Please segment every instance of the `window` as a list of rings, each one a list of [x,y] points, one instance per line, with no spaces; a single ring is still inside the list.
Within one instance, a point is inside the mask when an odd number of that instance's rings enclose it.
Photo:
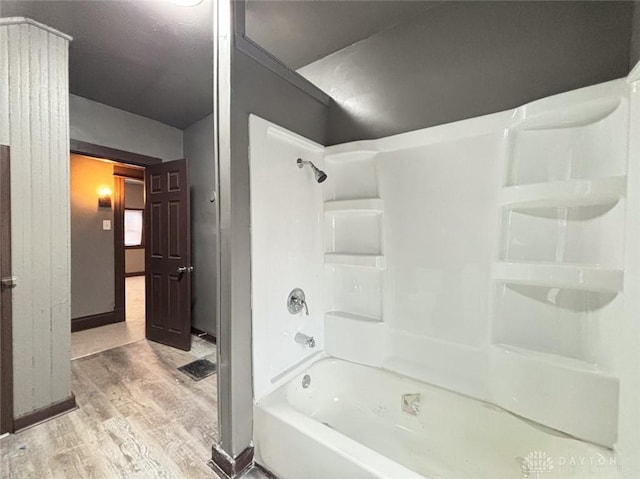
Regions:
[[[142,246],[143,242],[143,210],[129,209],[125,209],[124,214],[124,243],[125,247]]]

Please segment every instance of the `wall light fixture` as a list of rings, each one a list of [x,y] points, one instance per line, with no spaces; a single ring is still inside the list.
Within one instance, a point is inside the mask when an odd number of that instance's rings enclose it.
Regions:
[[[106,187],[101,187],[98,191],[98,207],[111,208],[112,204],[111,203],[111,196],[112,192],[110,188]]]

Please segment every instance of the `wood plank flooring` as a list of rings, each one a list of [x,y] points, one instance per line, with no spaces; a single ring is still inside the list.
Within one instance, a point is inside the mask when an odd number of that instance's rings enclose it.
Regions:
[[[192,352],[181,351],[144,340],[72,361],[72,388],[79,406],[77,410],[16,434],[0,439],[0,478],[28,478],[217,478],[206,464],[211,455],[211,446],[217,438],[217,402],[216,375],[195,382],[175,368],[202,357],[215,356],[215,346],[195,337]],[[258,479],[264,476],[253,470],[247,477]]]

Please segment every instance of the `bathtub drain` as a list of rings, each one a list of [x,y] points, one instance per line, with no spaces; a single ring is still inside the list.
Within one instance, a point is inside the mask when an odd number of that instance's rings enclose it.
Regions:
[[[311,382],[311,378],[310,375],[306,374],[303,378],[302,381],[302,387],[306,389],[307,388],[308,388]]]
[[[420,409],[421,393],[411,393],[402,395],[401,400],[401,407],[402,411],[411,415],[416,416],[420,413]]]

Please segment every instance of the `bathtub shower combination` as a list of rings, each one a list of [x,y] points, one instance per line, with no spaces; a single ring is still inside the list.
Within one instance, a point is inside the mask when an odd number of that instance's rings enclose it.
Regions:
[[[255,407],[254,440],[257,461],[283,479],[318,478],[587,478],[640,477],[640,136],[630,134],[640,126],[640,72],[636,68],[630,77],[546,98],[513,110],[376,140],[323,147],[253,115],[250,119],[251,158],[253,359]]]

